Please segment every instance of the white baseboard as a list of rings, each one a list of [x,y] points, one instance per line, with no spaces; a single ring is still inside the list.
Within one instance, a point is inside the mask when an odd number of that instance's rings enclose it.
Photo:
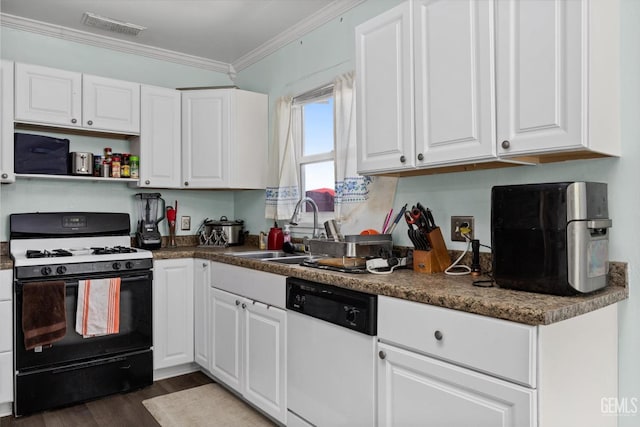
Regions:
[[[198,371],[200,368],[197,364],[193,363],[186,364],[155,370],[154,369],[153,376],[154,381],[156,381],[173,377]]]

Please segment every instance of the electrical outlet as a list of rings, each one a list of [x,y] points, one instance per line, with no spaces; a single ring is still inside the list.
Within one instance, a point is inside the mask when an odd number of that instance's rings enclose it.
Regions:
[[[451,241],[466,241],[465,237],[460,233],[459,228],[466,226],[471,229],[467,236],[471,239],[474,239],[474,216],[451,216]]]
[[[191,220],[190,216],[182,216],[181,219],[181,230],[190,230],[190,226]]]

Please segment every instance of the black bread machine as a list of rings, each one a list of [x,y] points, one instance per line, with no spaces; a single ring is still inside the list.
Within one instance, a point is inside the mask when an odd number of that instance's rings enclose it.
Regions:
[[[498,287],[559,295],[570,295],[595,291],[606,286],[608,268],[608,229],[613,225],[608,213],[607,184],[591,182],[561,182],[553,183],[495,186],[492,190],[491,219],[492,261],[493,274]]]

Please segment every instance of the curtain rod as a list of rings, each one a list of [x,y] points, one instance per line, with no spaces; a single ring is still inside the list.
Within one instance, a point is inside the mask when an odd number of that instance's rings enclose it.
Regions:
[[[326,85],[321,86],[306,92],[293,98],[292,100],[293,104],[299,104],[312,99],[318,98],[325,97],[332,94],[334,85],[335,84],[331,83]]]

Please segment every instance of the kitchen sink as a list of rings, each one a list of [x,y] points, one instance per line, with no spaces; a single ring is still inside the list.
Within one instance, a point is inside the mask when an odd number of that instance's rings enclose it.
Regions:
[[[266,251],[231,252],[224,254],[241,258],[254,259],[256,260],[272,262],[284,264],[299,264],[306,259],[311,257],[307,254],[293,253],[293,254],[278,250],[270,250]]]
[[[305,259],[309,259],[309,257],[305,255],[295,255],[291,254],[291,256],[284,257],[280,258],[276,258],[264,259],[263,260],[268,262],[272,262],[284,264],[298,264],[302,263]]]

